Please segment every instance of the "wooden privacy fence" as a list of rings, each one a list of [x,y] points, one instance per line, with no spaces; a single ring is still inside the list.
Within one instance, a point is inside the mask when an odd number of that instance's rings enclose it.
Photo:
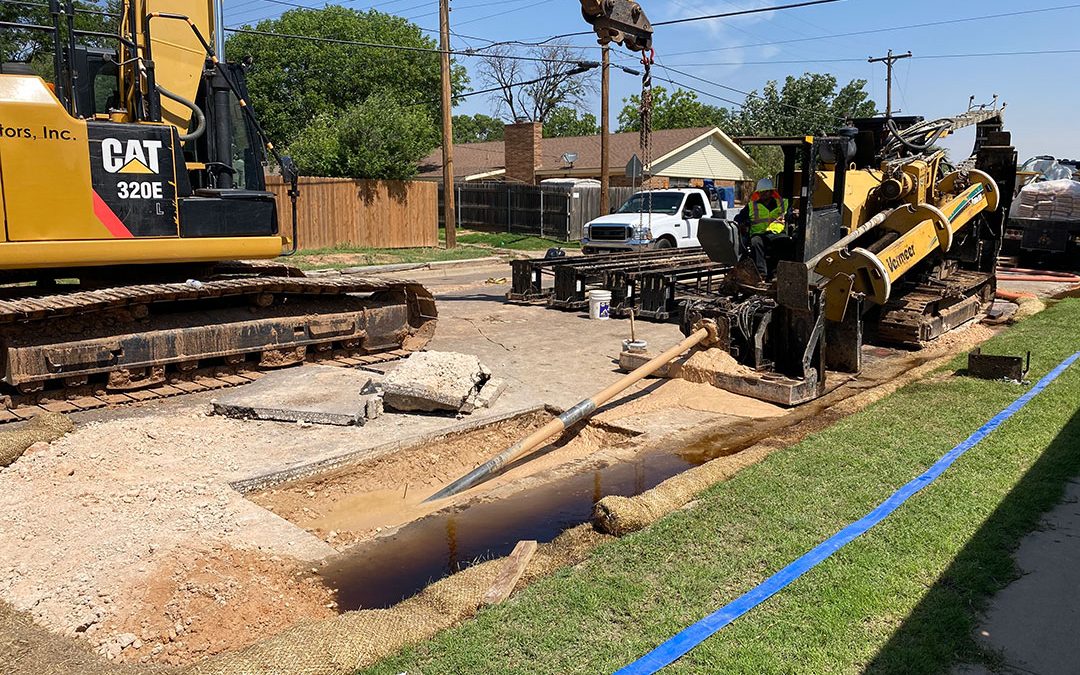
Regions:
[[[539,236],[564,241],[580,240],[583,225],[600,215],[600,187],[538,186],[498,182],[480,183],[458,183],[455,188],[455,203],[458,226],[462,228]],[[612,206],[618,208],[634,191],[628,187],[611,187],[609,200]],[[438,201],[439,225],[443,226],[442,211],[443,190],[440,185]]]
[[[438,246],[437,213],[437,184],[423,181],[391,181],[341,178],[301,177],[299,184],[300,194],[298,201],[299,244],[302,249],[325,248],[343,245],[379,248],[432,247]],[[282,233],[291,233],[291,212],[287,188],[280,176],[267,175],[267,189],[274,192]]]

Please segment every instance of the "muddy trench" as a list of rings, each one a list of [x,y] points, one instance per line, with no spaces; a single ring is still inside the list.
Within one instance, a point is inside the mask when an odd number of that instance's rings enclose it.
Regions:
[[[823,397],[774,417],[717,425],[667,439],[651,439],[646,447],[633,431],[598,421],[572,429],[555,442],[510,466],[504,473],[446,502],[422,503],[428,495],[549,420],[551,412],[534,412],[319,475],[285,483],[248,495],[250,499],[320,537],[340,551],[318,570],[323,583],[336,593],[338,611],[389,607],[423,590],[429,584],[479,562],[508,554],[519,540],[550,541],[565,530],[591,520],[594,504],[606,495],[635,496],[694,466],[741,451],[765,440],[781,448],[833,423],[854,411],[844,401],[882,389],[904,373],[941,358],[942,354],[983,341],[992,331],[973,326],[932,349],[912,351],[872,347],[866,349],[866,366],[858,378],[843,378]]]
[[[548,542],[566,529],[589,520],[594,503],[606,495],[634,496],[694,464],[676,454],[646,451],[633,444],[638,432],[601,422],[580,425],[488,481],[449,500],[423,503],[433,492],[551,419],[551,412],[536,411],[355,464],[251,493],[251,500],[312,533],[339,550],[319,572],[325,584],[336,591],[339,610],[388,607],[416,593],[432,582],[477,562],[505,555],[522,538]]]

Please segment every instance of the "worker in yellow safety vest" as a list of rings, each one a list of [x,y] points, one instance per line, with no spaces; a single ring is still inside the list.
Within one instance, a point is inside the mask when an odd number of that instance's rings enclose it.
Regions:
[[[774,188],[772,180],[766,178],[758,182],[756,191],[752,194],[748,203],[734,218],[744,233],[744,246],[749,247],[750,254],[762,279],[766,279],[769,273],[767,260],[769,247],[777,240],[788,236],[788,222],[791,218],[790,200],[782,198],[779,192]]]

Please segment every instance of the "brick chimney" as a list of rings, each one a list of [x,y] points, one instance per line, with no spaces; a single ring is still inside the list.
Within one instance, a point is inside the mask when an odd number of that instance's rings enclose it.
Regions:
[[[506,171],[505,176],[508,181],[530,184],[536,184],[536,170],[541,166],[541,153],[542,123],[536,122],[519,122],[506,125],[504,133],[504,159]]]

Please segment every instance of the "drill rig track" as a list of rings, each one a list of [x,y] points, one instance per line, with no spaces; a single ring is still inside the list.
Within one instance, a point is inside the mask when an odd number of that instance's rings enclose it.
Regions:
[[[881,308],[881,315],[875,326],[876,336],[879,342],[920,346],[977,317],[989,307],[993,300],[995,289],[995,277],[991,274],[968,270],[954,270],[946,279],[930,283],[912,284],[907,288],[903,288]]]
[[[360,276],[310,278],[285,266],[226,264],[195,280],[132,285],[116,284],[66,292],[58,285],[50,295],[34,295],[41,287],[7,286],[0,302],[0,383],[0,417],[9,417],[21,407],[80,401],[93,408],[89,398],[113,404],[195,390],[185,384],[226,374],[225,385],[248,381],[244,374],[310,361],[338,361],[342,366],[396,358],[424,347],[434,333],[436,314],[433,296],[418,283]]]

